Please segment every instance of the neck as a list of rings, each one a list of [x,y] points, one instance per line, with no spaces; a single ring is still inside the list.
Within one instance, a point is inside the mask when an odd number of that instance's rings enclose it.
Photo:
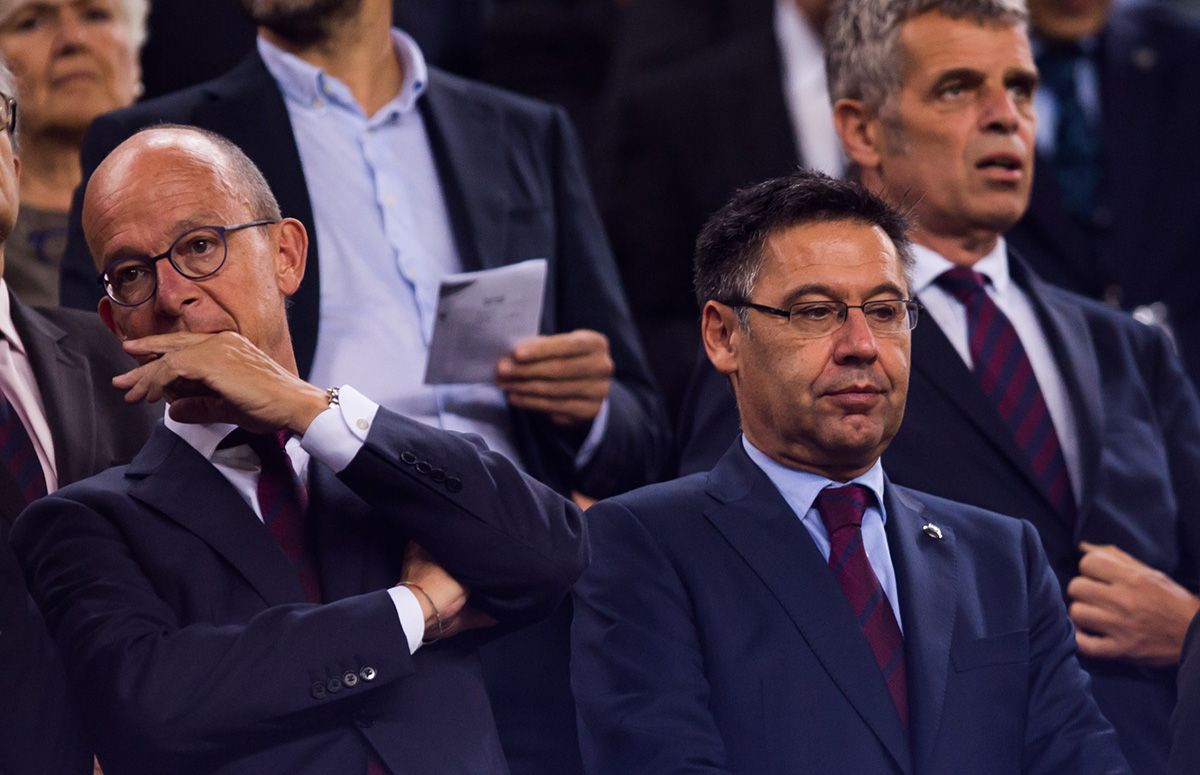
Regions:
[[[69,212],[73,193],[81,182],[81,172],[79,162],[79,149],[83,138],[75,135],[28,132],[20,136],[21,184],[20,202],[25,205],[52,211]]]
[[[743,427],[743,432],[752,445],[776,462],[788,468],[817,475],[835,482],[844,483],[864,474],[873,466],[878,458],[873,458],[865,463],[858,461],[842,464],[832,462],[816,464],[812,462],[804,449],[794,449],[783,443],[761,443],[751,428]]]
[[[995,232],[982,232],[966,235],[941,235],[918,228],[913,229],[912,237],[913,241],[936,252],[953,263],[964,266],[972,266],[993,250],[996,246],[1000,235]]]
[[[395,52],[391,38],[391,3],[364,3],[360,13],[337,24],[326,39],[310,45],[300,45],[282,38],[270,30],[260,27],[258,33],[270,43],[321,69],[347,85],[360,107],[369,116],[395,97],[401,88],[404,76],[403,67]]]

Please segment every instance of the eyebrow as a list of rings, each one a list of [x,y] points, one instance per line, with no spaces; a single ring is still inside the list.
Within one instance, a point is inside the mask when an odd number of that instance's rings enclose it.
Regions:
[[[822,296],[837,300],[840,294],[828,285],[817,283],[801,285],[789,292],[782,301],[781,306],[788,306],[795,303],[803,297],[811,295]],[[897,298],[906,298],[902,289],[893,282],[885,282],[876,286],[862,296],[868,300],[885,294]]]
[[[167,243],[168,248],[179,236],[192,229],[203,226],[219,225],[220,218],[214,215],[211,218],[207,216],[183,218],[175,222],[170,229],[171,236],[171,242]],[[146,259],[162,251],[153,254],[146,250],[124,246],[120,246],[105,260],[103,267],[107,270],[115,261],[141,258]]]

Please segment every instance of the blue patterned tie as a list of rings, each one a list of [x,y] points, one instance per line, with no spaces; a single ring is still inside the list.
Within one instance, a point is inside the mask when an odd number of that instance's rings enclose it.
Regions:
[[[938,276],[936,283],[959,300],[966,309],[970,353],[976,376],[984,393],[994,402],[1001,417],[1011,430],[1018,445],[1025,454],[1037,482],[1052,504],[1070,525],[1074,522],[1076,506],[1061,446],[1046,403],[1028,357],[1012,324],[986,292],[984,276],[966,266],[957,266]]]
[[[45,476],[33,444],[21,419],[6,396],[0,396],[4,399],[0,403],[0,452],[3,456],[6,467],[27,504],[47,493]]]

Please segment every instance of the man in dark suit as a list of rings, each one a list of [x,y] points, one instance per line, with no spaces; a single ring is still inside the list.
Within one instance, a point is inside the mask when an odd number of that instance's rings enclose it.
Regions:
[[[935,11],[906,20],[891,6],[878,18],[900,27],[897,49],[888,49],[886,24],[864,25],[861,37],[847,28],[870,8],[860,4],[836,10],[829,40],[836,119],[849,156],[860,166],[863,183],[916,214],[914,291],[928,311],[925,322],[913,335],[914,366],[905,423],[884,458],[896,482],[1032,521],[1065,593],[1097,701],[1118,732],[1123,750],[1137,773],[1162,773],[1166,767],[1169,715],[1174,704],[1175,668],[1188,624],[1200,606],[1196,593],[1200,542],[1200,402],[1163,334],[1116,311],[1042,283],[1006,245],[1001,234],[1025,212],[1033,167],[1033,90],[1035,71],[1018,4],[1001,4],[989,23],[947,17]],[[736,414],[718,375],[709,374],[695,387],[696,415],[714,423],[691,429],[697,443],[682,455],[692,466],[714,455],[705,437],[735,434]],[[907,63],[904,82],[890,85],[889,74],[902,53]],[[965,42],[960,48],[944,45],[950,38]]]
[[[15,102],[0,108],[4,120],[0,132],[0,400],[5,404],[2,422],[21,425],[4,450],[8,461],[0,467],[0,520],[10,526],[31,498],[129,460],[145,440],[160,414],[150,407],[127,405],[111,387],[108,380],[131,367],[132,361],[111,338],[95,314],[72,310],[33,308],[21,303],[4,280],[4,237],[10,233],[18,213],[20,160],[16,150]],[[15,81],[7,68],[0,62],[0,94],[15,94]],[[33,463],[23,473],[10,463],[17,457]]]
[[[708,356],[733,387],[744,431],[712,471],[605,500],[589,512],[594,563],[577,585],[572,667],[586,765],[594,773],[1003,773],[1127,773],[1112,730],[1088,692],[1088,678],[1074,657],[1073,630],[1032,525],[891,484],[878,458],[900,426],[908,383],[911,332],[919,306],[909,298],[907,224],[901,215],[858,186],[803,171],[741,191],[704,226],[697,247],[697,299],[704,299],[702,334]]]
[[[105,772],[432,772],[507,773],[481,676],[476,638],[464,631],[494,622],[512,628],[553,611],[586,562],[586,547],[578,509],[471,437],[434,429],[380,407],[350,387],[322,389],[300,380],[288,335],[285,302],[304,274],[307,238],[299,221],[281,217],[268,185],[249,160],[225,138],[188,128],[147,129],[120,146],[96,172],[84,203],[83,223],[107,289],[100,315],[141,365],[114,379],[128,401],[168,399],[171,411],[135,460],[37,501],[18,521],[12,539],[76,687]]]
[[[602,498],[656,479],[668,451],[668,427],[650,380],[583,172],[573,132],[562,111],[427,68],[416,42],[392,28],[389,0],[323,3],[314,17],[295,4],[246,3],[259,24],[258,49],[244,64],[215,81],[104,117],[93,124],[83,151],[85,177],[114,146],[139,128],[162,121],[199,125],[233,139],[262,169],[286,212],[303,222],[313,240],[309,269],[289,311],[300,375],[319,382],[354,381],[383,405],[445,428],[472,431],[558,491]],[[426,386],[422,378],[441,276],[539,258],[548,262],[541,331],[499,364],[494,385]],[[564,610],[550,622],[489,644],[486,662],[505,744],[518,771],[568,773],[579,768],[567,678],[566,637],[570,613]],[[97,290],[76,209],[64,272],[64,303],[95,307]]]
[[[1031,40],[1041,76],[1038,98],[1037,169],[1028,210],[1005,237],[1044,280],[1168,324],[1192,379],[1200,378],[1200,314],[1190,293],[1198,277],[1192,249],[1200,238],[1200,225],[1180,203],[1195,202],[1194,182],[1200,175],[1200,150],[1193,139],[1200,120],[1200,106],[1193,96],[1193,86],[1200,78],[1200,23],[1162,1],[1073,3],[1062,0],[1030,0]]]
[[[1172,741],[1170,759],[1170,775],[1191,775],[1200,769],[1200,738],[1196,734],[1200,726],[1200,614],[1193,621],[1189,629],[1180,665],[1178,685],[1178,701],[1172,717]]]
[[[663,3],[636,4],[626,13],[669,30],[686,29],[700,17],[708,17],[725,37],[668,65],[622,74],[614,83],[610,119],[597,166],[604,216],[639,331],[671,411],[678,407],[699,343],[696,333],[697,311],[691,290],[691,259],[695,237],[706,218],[738,188],[786,172],[801,164],[837,175],[841,173],[841,153],[832,125],[822,74],[821,31],[829,0],[752,1],[731,4],[719,14],[742,16],[735,35],[728,32],[732,24],[716,25],[717,9],[707,6],[654,10]]]

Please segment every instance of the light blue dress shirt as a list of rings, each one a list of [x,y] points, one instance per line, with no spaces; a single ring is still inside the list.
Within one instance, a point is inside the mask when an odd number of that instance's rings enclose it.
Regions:
[[[758,449],[743,436],[742,444],[749,457],[768,477],[800,520],[824,558],[828,562],[830,551],[829,534],[814,504],[817,497],[823,489],[857,483],[871,491],[875,497],[864,514],[862,525],[863,544],[870,564],[890,604],[903,634],[903,625],[898,599],[895,573],[885,530],[886,512],[883,502],[884,478],[882,465],[879,460],[865,473],[847,482],[835,482],[819,475],[786,467],[774,460]]]
[[[281,89],[292,126],[312,206],[322,266],[318,336],[310,380],[317,385],[352,384],[381,405],[431,426],[481,435],[490,447],[522,465],[514,440],[509,409],[502,390],[491,384],[431,386],[422,383],[434,323],[439,283],[442,276],[462,271],[426,128],[417,104],[428,85],[428,71],[420,49],[409,35],[394,29],[391,38],[405,75],[399,93],[372,116],[366,116],[345,83],[258,37],[257,46],[265,65]],[[607,402],[575,459],[583,467],[600,442],[606,421]]]

